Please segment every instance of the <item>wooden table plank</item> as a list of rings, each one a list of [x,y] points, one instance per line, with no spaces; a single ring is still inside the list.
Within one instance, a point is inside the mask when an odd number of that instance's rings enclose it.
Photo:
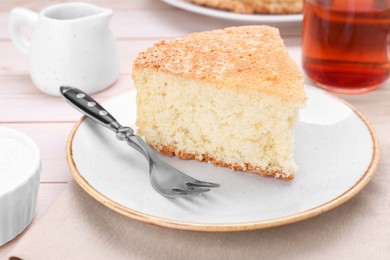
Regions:
[[[251,22],[246,22],[225,20],[201,15],[167,6],[169,7],[162,9],[133,9],[126,11],[121,10],[115,11],[110,21],[110,28],[115,38],[120,39],[158,39],[179,37],[185,35],[189,32],[203,31],[207,30],[218,29],[234,26],[251,25],[255,23]],[[283,24],[274,24],[280,29],[282,36],[296,36],[300,34],[301,29],[300,24],[294,23],[285,23]],[[0,12],[0,20],[1,28],[8,28],[8,20],[9,12]],[[10,36],[7,30],[0,30],[0,39],[8,40]],[[175,16],[175,19],[170,18]]]
[[[33,224],[40,220],[40,219],[44,213],[49,207],[52,203],[65,188],[67,184],[61,183],[53,183],[49,184],[41,184],[39,188],[39,192],[38,197],[36,210],[34,219],[32,220],[32,224]],[[6,259],[7,254],[12,250],[17,243],[29,229],[28,226],[21,234],[11,241],[4,245],[0,247],[0,259]]]
[[[21,96],[28,98],[31,96],[42,96],[47,98],[51,98],[58,99],[58,97],[51,96],[46,94],[42,92],[37,88],[36,88],[28,75],[0,75],[0,96],[10,97]],[[130,75],[120,75],[117,80],[113,85],[98,93],[92,94],[96,99],[100,101],[112,95],[130,88],[134,88],[133,82]]]
[[[10,41],[0,41],[0,62],[0,75],[29,75],[29,57],[20,52]],[[117,40],[117,48],[120,65],[120,73],[122,74],[131,75],[132,64],[138,53],[152,46],[152,45],[159,40],[154,39],[146,40],[134,40],[125,39],[121,40]],[[296,63],[299,65],[301,64],[301,57],[299,49],[300,43],[300,39],[286,37],[284,40],[285,44],[289,46],[288,49]],[[8,87],[0,84],[0,90]],[[12,91],[12,87],[11,89],[8,91]]]
[[[0,103],[0,111],[10,111],[6,113],[0,113],[0,123],[35,122],[74,122],[80,119],[81,114],[68,105],[62,98],[47,95],[39,91],[32,83],[28,76],[0,76],[0,96],[3,97]],[[122,76],[109,88],[92,96],[98,101],[101,101],[107,98],[127,90],[133,88],[133,84],[130,76]],[[17,94],[18,91],[24,94]]]
[[[390,100],[389,102],[390,94],[390,80],[388,80],[383,86],[376,90],[372,92],[361,95],[337,95],[351,104],[357,109],[376,127],[384,127],[389,124],[390,112]]]
[[[30,70],[29,69],[29,57],[20,52],[12,42],[8,41],[0,41],[0,75],[28,75]],[[153,45],[157,40],[117,40],[117,50],[119,58],[120,73],[130,75],[133,61],[139,52]]]
[[[95,0],[93,1],[89,1],[98,6],[114,9],[112,10],[127,10],[150,9],[160,9],[169,8],[169,6],[158,0],[125,0],[127,1],[119,0],[109,0],[111,1],[103,0]],[[74,0],[33,0],[35,1],[27,0],[14,0],[10,1],[0,1],[0,11],[8,11],[15,7],[22,7],[29,8],[36,11],[40,10],[47,6],[59,3],[74,2]]]

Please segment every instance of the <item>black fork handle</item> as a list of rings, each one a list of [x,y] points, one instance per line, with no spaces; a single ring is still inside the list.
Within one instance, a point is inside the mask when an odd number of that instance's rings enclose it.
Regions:
[[[75,108],[79,111],[95,121],[105,127],[115,132],[118,132],[118,130],[121,126],[113,116],[108,112],[95,100],[90,96],[77,88],[65,86],[60,86],[60,92],[65,99]]]

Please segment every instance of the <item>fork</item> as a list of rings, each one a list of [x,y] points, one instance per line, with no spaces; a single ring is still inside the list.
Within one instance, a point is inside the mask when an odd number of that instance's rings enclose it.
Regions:
[[[60,86],[60,92],[65,99],[75,108],[89,118],[114,132],[118,140],[126,142],[130,146],[144,155],[148,159],[149,173],[151,183],[155,190],[166,197],[186,197],[196,195],[200,195],[211,190],[209,189],[221,186],[215,183],[197,180],[173,167],[160,158],[152,148],[139,136],[135,134],[132,128],[119,124],[115,118],[109,113],[96,101],[91,97],[82,91],[76,88],[65,86]]]

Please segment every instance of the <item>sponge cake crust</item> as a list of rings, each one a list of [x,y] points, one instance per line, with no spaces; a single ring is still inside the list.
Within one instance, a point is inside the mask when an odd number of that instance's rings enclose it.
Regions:
[[[241,92],[247,89],[252,89],[300,103],[307,99],[303,89],[303,82],[302,75],[297,66],[289,56],[277,29],[269,26],[242,26],[191,34],[186,37],[170,41],[161,41],[145,51],[140,53],[134,64],[134,68],[152,68],[187,78],[206,81],[226,87],[239,88]]]

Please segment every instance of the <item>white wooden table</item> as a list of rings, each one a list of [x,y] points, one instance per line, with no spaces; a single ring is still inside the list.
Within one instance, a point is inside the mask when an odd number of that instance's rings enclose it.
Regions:
[[[39,221],[42,215],[61,192],[72,177],[65,160],[65,145],[69,132],[76,121],[80,118],[80,114],[68,106],[62,99],[46,95],[39,91],[32,83],[29,77],[29,59],[16,48],[10,41],[8,31],[8,15],[10,10],[17,6],[25,7],[37,11],[50,4],[63,1],[40,0],[36,1],[22,0],[1,0],[0,6],[0,125],[18,130],[30,136],[38,145],[41,152],[43,168],[41,179],[37,209],[33,222]],[[93,96],[100,101],[114,94],[133,87],[131,76],[131,65],[138,52],[150,46],[155,42],[161,39],[169,39],[185,35],[191,32],[213,29],[244,24],[238,22],[215,19],[194,14],[171,7],[159,1],[153,0],[98,0],[89,2],[115,10],[111,22],[111,28],[117,40],[117,46],[120,56],[121,73],[116,83],[108,89]],[[381,146],[382,158],[377,174],[390,173],[390,162],[385,159],[389,158],[390,150],[390,85],[388,81],[385,86],[369,94],[358,96],[343,97],[363,113],[372,123],[378,135]],[[280,30],[290,53],[296,62],[300,65],[300,42],[299,27],[287,25]],[[2,260],[28,229],[15,239],[0,248],[0,258]]]

